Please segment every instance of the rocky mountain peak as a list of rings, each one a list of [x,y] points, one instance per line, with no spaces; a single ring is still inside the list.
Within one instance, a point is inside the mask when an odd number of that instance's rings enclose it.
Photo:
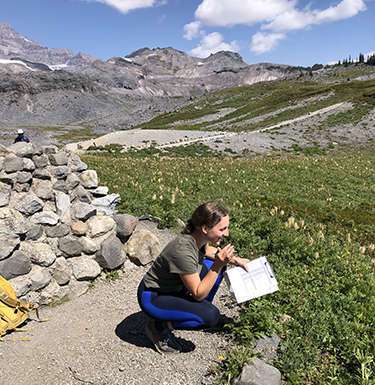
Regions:
[[[68,48],[49,48],[40,46],[36,40],[31,40],[16,32],[12,26],[6,22],[0,22],[0,59],[6,59],[11,60],[15,58],[22,62],[28,67],[29,67],[30,62],[35,64],[29,68],[35,69],[40,63],[51,67],[47,70],[55,69],[59,69],[63,68],[70,71],[74,71],[87,65],[96,60],[96,58],[80,53],[76,55]],[[42,70],[43,66],[39,66],[39,69]]]

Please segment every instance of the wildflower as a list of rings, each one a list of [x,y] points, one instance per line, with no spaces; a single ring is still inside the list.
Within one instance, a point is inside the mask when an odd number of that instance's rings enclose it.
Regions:
[[[154,194],[152,198],[152,200],[156,200],[156,194]]]
[[[172,193],[171,200],[171,204],[174,204],[175,202],[175,195],[176,194]]]
[[[364,254],[366,250],[366,247],[364,246],[360,246],[358,250],[360,254]]]
[[[349,242],[351,242],[351,237],[349,232],[347,235],[347,242],[351,243]]]
[[[317,238],[320,239],[324,239],[324,235],[322,231],[323,230],[319,230],[317,234]]]

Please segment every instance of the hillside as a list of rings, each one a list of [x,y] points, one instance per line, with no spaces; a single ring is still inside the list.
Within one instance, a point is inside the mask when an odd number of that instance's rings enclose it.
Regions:
[[[374,90],[374,66],[359,64],[305,68],[266,63],[250,64],[244,61],[240,55],[232,52],[219,52],[204,59],[192,57],[173,48],[140,49],[122,58],[114,57],[105,62],[83,54],[73,55],[69,49],[51,50],[17,33],[9,24],[0,22],[0,104],[0,143],[6,145],[12,144],[17,128],[23,128],[32,141],[42,144],[54,144],[60,146],[76,142],[85,148],[98,143],[98,138],[111,133],[111,141],[107,143],[107,136],[101,142],[105,144],[114,143],[127,144],[129,136],[120,141],[113,133],[127,131],[134,137],[132,129],[200,131],[205,139],[218,132],[231,133],[223,140],[208,141],[212,149],[229,153],[228,148],[241,155],[318,146],[324,148],[345,144],[363,145],[373,140]],[[166,140],[152,135],[135,143],[137,147],[153,141],[165,146]],[[177,142],[183,141],[183,137],[177,135]],[[194,139],[195,135],[190,134],[187,139]]]

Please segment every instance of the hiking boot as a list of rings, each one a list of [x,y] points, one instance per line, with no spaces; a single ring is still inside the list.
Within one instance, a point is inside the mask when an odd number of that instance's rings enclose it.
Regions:
[[[210,328],[203,329],[203,331],[208,332],[219,332],[223,331],[227,328],[229,324],[232,319],[224,315],[220,315],[218,322],[212,327]]]
[[[162,325],[162,330],[161,332],[157,329],[155,324],[155,320],[150,320],[147,324],[145,328],[146,334],[154,345],[156,349],[159,353],[168,355],[180,353],[180,348],[174,339],[173,333],[166,325]]]

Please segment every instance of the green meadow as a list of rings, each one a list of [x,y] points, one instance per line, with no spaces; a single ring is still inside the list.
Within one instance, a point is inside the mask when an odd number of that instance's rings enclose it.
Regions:
[[[243,362],[251,357],[254,338],[277,333],[282,340],[279,356],[272,364],[281,371],[283,384],[375,384],[375,280],[373,276],[375,267],[375,153],[370,150],[359,153],[325,156],[302,156],[294,155],[251,158],[246,160],[237,160],[219,156],[162,156],[109,153],[81,156],[82,160],[97,171],[100,183],[122,197],[118,212],[137,216],[148,214],[161,218],[160,227],[169,227],[178,232],[177,219],[187,220],[195,206],[209,200],[217,201],[230,211],[230,233],[227,242],[235,245],[239,256],[251,259],[264,254],[274,269],[279,285],[279,291],[257,299],[241,304],[241,316],[232,323],[231,330],[237,340],[237,348],[227,356],[215,370],[222,374],[217,383],[227,383],[240,372]]]

